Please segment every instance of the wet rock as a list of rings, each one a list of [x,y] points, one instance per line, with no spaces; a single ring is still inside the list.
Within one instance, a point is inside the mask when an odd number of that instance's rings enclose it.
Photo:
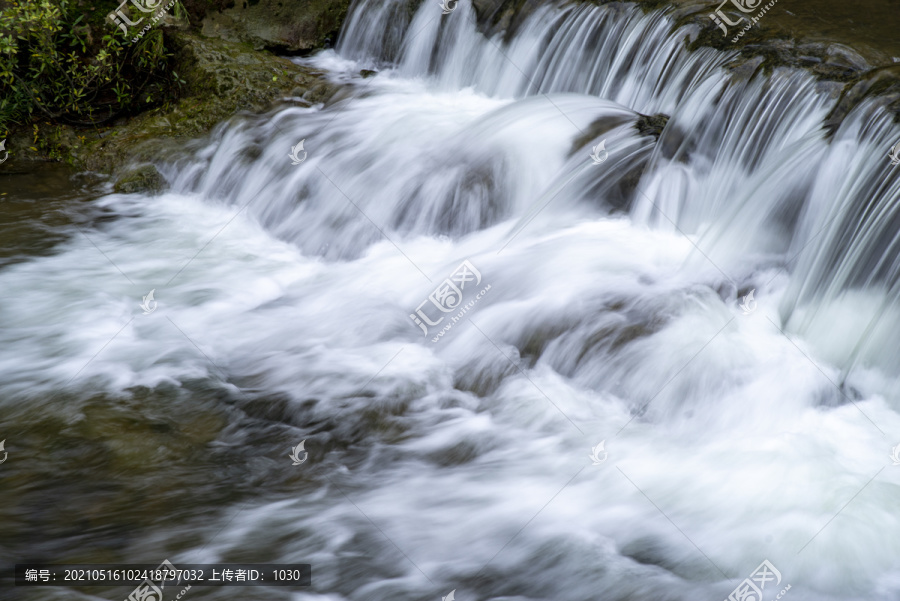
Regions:
[[[368,78],[377,74],[377,72],[373,70],[364,69],[359,72],[362,77],[364,78]]]
[[[628,122],[629,119],[618,116],[608,115],[594,120],[582,133],[574,139],[568,156],[572,156],[597,140],[605,133]]]
[[[633,126],[643,135],[648,136],[652,136],[658,139],[671,116],[661,113],[659,113],[652,116],[641,115]]]
[[[736,80],[746,81],[752,78],[764,61],[764,58],[760,56],[755,56],[748,59],[740,60],[733,63],[729,66],[733,78]]]
[[[895,122],[900,122],[900,76],[899,69],[882,69],[871,71],[864,76],[845,85],[839,95],[839,99],[825,121],[823,127],[830,135],[836,132],[844,118],[858,105],[864,100],[873,99],[886,110],[894,114]]]
[[[221,39],[207,38],[192,32],[166,30],[167,43],[173,50],[173,68],[185,82],[180,99],[171,105],[118,121],[110,126],[83,131],[67,126],[54,126],[45,133],[43,124],[39,125],[43,147],[37,148],[43,155],[59,158],[79,169],[107,173],[132,163],[156,163],[175,160],[187,152],[187,142],[204,135],[216,125],[243,111],[261,113],[284,101],[285,96],[304,97],[312,102],[325,102],[339,89],[319,71],[295,64],[284,58]],[[23,130],[15,141],[23,147],[29,147],[31,130]]]
[[[302,96],[303,99],[313,104],[326,101],[332,96],[334,89],[330,84],[325,83],[321,83],[307,90]]]
[[[154,193],[162,191],[166,186],[165,180],[154,165],[150,164],[143,164],[128,170],[121,175],[114,184],[114,190],[119,193],[128,193],[147,192]]]
[[[538,0],[472,0],[479,30],[489,36],[502,31],[506,40],[510,40],[518,28],[541,4]]]
[[[232,6],[221,11],[208,13],[202,22],[202,34],[209,36],[215,36],[233,42],[247,43],[257,50],[267,49],[279,52],[302,53],[325,46],[330,39],[335,38],[347,13],[350,0],[302,0],[294,2],[283,0],[236,0]]]
[[[823,21],[791,16],[788,24],[783,13],[778,19],[762,18],[741,37],[734,34],[742,29],[735,27],[729,28],[729,35],[725,36],[709,17],[710,5],[687,0],[680,9],[672,13],[677,26],[699,32],[687,40],[687,48],[691,51],[706,47],[739,54],[725,66],[737,77],[746,80],[760,73],[767,75],[782,67],[805,70],[816,78],[818,88],[839,100],[826,122],[825,131],[834,132],[848,113],[863,100],[873,97],[900,122],[900,69],[889,55],[867,43],[854,44],[852,48],[842,41],[862,34],[833,30],[822,31],[818,29]],[[859,17],[877,29],[888,14],[877,17],[874,13]],[[895,43],[890,40],[884,40],[885,50]]]
[[[815,62],[808,68],[819,76],[830,80],[847,81],[871,68],[864,58],[858,53],[847,47],[837,44],[830,44],[817,56],[812,57]]]
[[[524,21],[546,2],[539,0],[472,0],[472,4],[476,17],[479,30],[489,36],[502,32],[505,41],[509,41],[515,34]],[[630,0],[627,4],[616,0],[575,0],[575,3],[584,3],[605,5],[611,10],[630,10],[631,5],[636,4],[645,12],[666,7],[671,9],[673,5],[669,0]]]

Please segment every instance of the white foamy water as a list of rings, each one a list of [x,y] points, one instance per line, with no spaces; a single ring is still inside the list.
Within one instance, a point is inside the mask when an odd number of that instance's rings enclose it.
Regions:
[[[781,571],[782,583],[765,588],[767,601],[790,583],[786,598],[799,601],[900,599],[900,472],[888,455],[900,440],[897,329],[896,171],[890,171],[884,143],[899,132],[873,104],[858,109],[831,139],[820,128],[832,102],[805,75],[785,72],[743,83],[731,83],[720,55],[686,53],[664,17],[621,7],[541,8],[508,45],[476,34],[467,4],[445,18],[434,3],[423,3],[409,23],[391,20],[391,7],[361,3],[347,22],[339,49],[311,60],[345,78],[367,65],[397,65],[355,85],[354,97],[326,108],[289,108],[219,130],[191,161],[165,167],[173,188],[162,196],[108,195],[93,204],[116,217],[74,233],[55,253],[0,270],[0,411],[77,415],[97,392],[126,398],[133,389],[202,381],[234,402],[287,400],[282,416],[295,444],[304,438],[312,460],[299,468],[256,445],[237,419],[215,444],[238,446],[259,471],[295,470],[306,478],[295,495],[259,493],[200,527],[202,542],[170,559],[213,562],[237,554],[251,561],[312,563],[313,587],[298,600],[438,599],[455,589],[456,599],[652,600],[723,599],[766,558]],[[463,290],[468,313],[436,342],[416,325],[410,315],[466,259],[477,269],[481,282]],[[666,111],[672,117],[659,141],[633,128],[638,112]],[[286,154],[303,138],[308,158],[294,167]],[[147,316],[138,304],[152,288],[159,305]],[[595,165],[589,151],[603,140],[610,156]],[[588,455],[603,440],[608,457],[596,466]],[[757,305],[746,315],[738,303],[753,288]],[[208,589],[203,598],[231,598],[232,591]],[[429,301],[423,310],[434,320],[441,313]]]

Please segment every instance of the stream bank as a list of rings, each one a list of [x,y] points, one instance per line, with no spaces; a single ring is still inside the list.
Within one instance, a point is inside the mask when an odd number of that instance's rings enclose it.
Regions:
[[[113,175],[120,191],[154,190],[163,184],[152,162],[178,156],[187,141],[207,134],[213,127],[241,111],[260,113],[286,101],[308,106],[332,99],[337,89],[320,71],[296,64],[280,55],[305,55],[329,46],[336,38],[350,5],[349,0],[312,0],[301,2],[184,0],[185,15],[178,19],[166,17],[160,24],[166,48],[172,53],[172,68],[183,81],[178,97],[150,110],[93,127],[81,127],[43,120],[12,128],[5,146],[10,156],[2,171],[7,174],[29,172],[34,162],[61,161],[76,170]],[[814,18],[803,6],[775,4],[767,14],[734,43],[708,16],[717,6],[697,0],[637,0],[644,12],[664,10],[670,13],[675,27],[686,27],[685,43],[692,51],[707,47],[735,54],[725,68],[745,79],[783,67],[807,70],[840,99],[826,127],[835,130],[847,113],[861,101],[875,95],[900,121],[900,44],[890,36],[890,5],[883,0],[866,0],[851,20],[845,9],[833,2]],[[472,0],[479,27],[485,35],[513,36],[521,23],[545,2],[537,0]],[[724,9],[733,19],[741,16],[730,4]],[[592,4],[621,4],[599,0]]]
[[[159,108],[128,118],[123,118],[107,126],[84,129],[61,124],[35,123],[32,132],[22,128],[12,133],[7,143],[10,156],[7,173],[30,170],[29,163],[55,160],[67,163],[77,170],[85,170],[106,174],[117,173],[130,164],[156,161],[163,157],[174,158],[184,147],[185,142],[208,133],[213,127],[241,111],[262,112],[285,100],[307,106],[327,101],[337,91],[322,72],[299,65],[265,51],[254,50],[247,44],[206,37],[190,31],[167,31],[166,35],[175,52],[175,67],[185,82],[182,96],[166,110]],[[128,173],[122,176],[130,182]]]

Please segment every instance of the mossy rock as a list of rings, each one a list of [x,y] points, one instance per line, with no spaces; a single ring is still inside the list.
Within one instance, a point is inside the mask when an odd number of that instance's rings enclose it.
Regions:
[[[216,125],[241,112],[262,113],[292,97],[302,97],[305,105],[328,101],[338,88],[320,72],[263,51],[256,51],[248,45],[202,36],[194,32],[166,30],[166,42],[173,52],[172,65],[184,83],[181,98],[165,106],[97,128],[82,129],[56,124],[37,124],[38,142],[33,143],[30,128],[15,132],[9,139],[19,147],[35,146],[35,158],[46,157],[64,161],[78,169],[111,174],[125,165],[171,161],[187,153],[187,142],[205,135]]]
[[[659,113],[651,116],[640,115],[634,125],[635,129],[639,131],[642,135],[651,136],[658,139],[669,120],[670,116],[663,113]]]
[[[336,38],[349,7],[351,0],[235,0],[232,6],[219,12],[209,12],[202,22],[202,32],[206,35],[219,37],[230,41],[247,43],[257,50],[266,49],[284,53],[305,53],[327,45]]]
[[[128,170],[119,177],[114,186],[115,192],[128,194],[132,193],[143,192],[156,193],[162,191],[166,186],[166,181],[153,164],[144,164],[135,167]]]

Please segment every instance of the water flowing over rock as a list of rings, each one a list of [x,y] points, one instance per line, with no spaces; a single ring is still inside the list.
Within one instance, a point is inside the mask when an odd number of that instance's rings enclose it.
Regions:
[[[900,168],[887,156],[900,137],[888,100],[865,92],[847,106],[844,86],[791,66],[764,68],[765,56],[687,46],[699,29],[670,15],[622,3],[531,4],[518,16],[490,13],[489,2],[460,2],[446,15],[437,1],[357,0],[334,48],[296,61],[341,87],[325,106],[297,105],[233,119],[178,157],[155,163],[170,188],[155,195],[109,193],[87,204],[53,251],[0,269],[0,321],[0,411],[16,415],[28,433],[52,423],[56,463],[31,468],[47,479],[83,458],[70,450],[83,435],[85,456],[112,485],[100,495],[69,495],[67,521],[94,525],[101,508],[149,498],[151,516],[126,514],[110,536],[78,547],[83,555],[172,556],[313,563],[313,586],[293,596],[304,601],[355,601],[372,598],[486,600],[620,601],[726,599],[765,559],[780,571],[764,590],[768,601],[790,586],[788,601],[894,601],[900,597],[898,486],[889,453],[900,434]],[[200,526],[167,522],[172,507],[203,509]],[[309,460],[294,466],[287,453],[303,440]],[[26,490],[15,509],[30,517],[36,494]],[[57,536],[52,544],[17,543],[26,550],[67,547]],[[58,486],[78,490],[78,477],[67,475]],[[17,484],[37,476],[13,466]]]

